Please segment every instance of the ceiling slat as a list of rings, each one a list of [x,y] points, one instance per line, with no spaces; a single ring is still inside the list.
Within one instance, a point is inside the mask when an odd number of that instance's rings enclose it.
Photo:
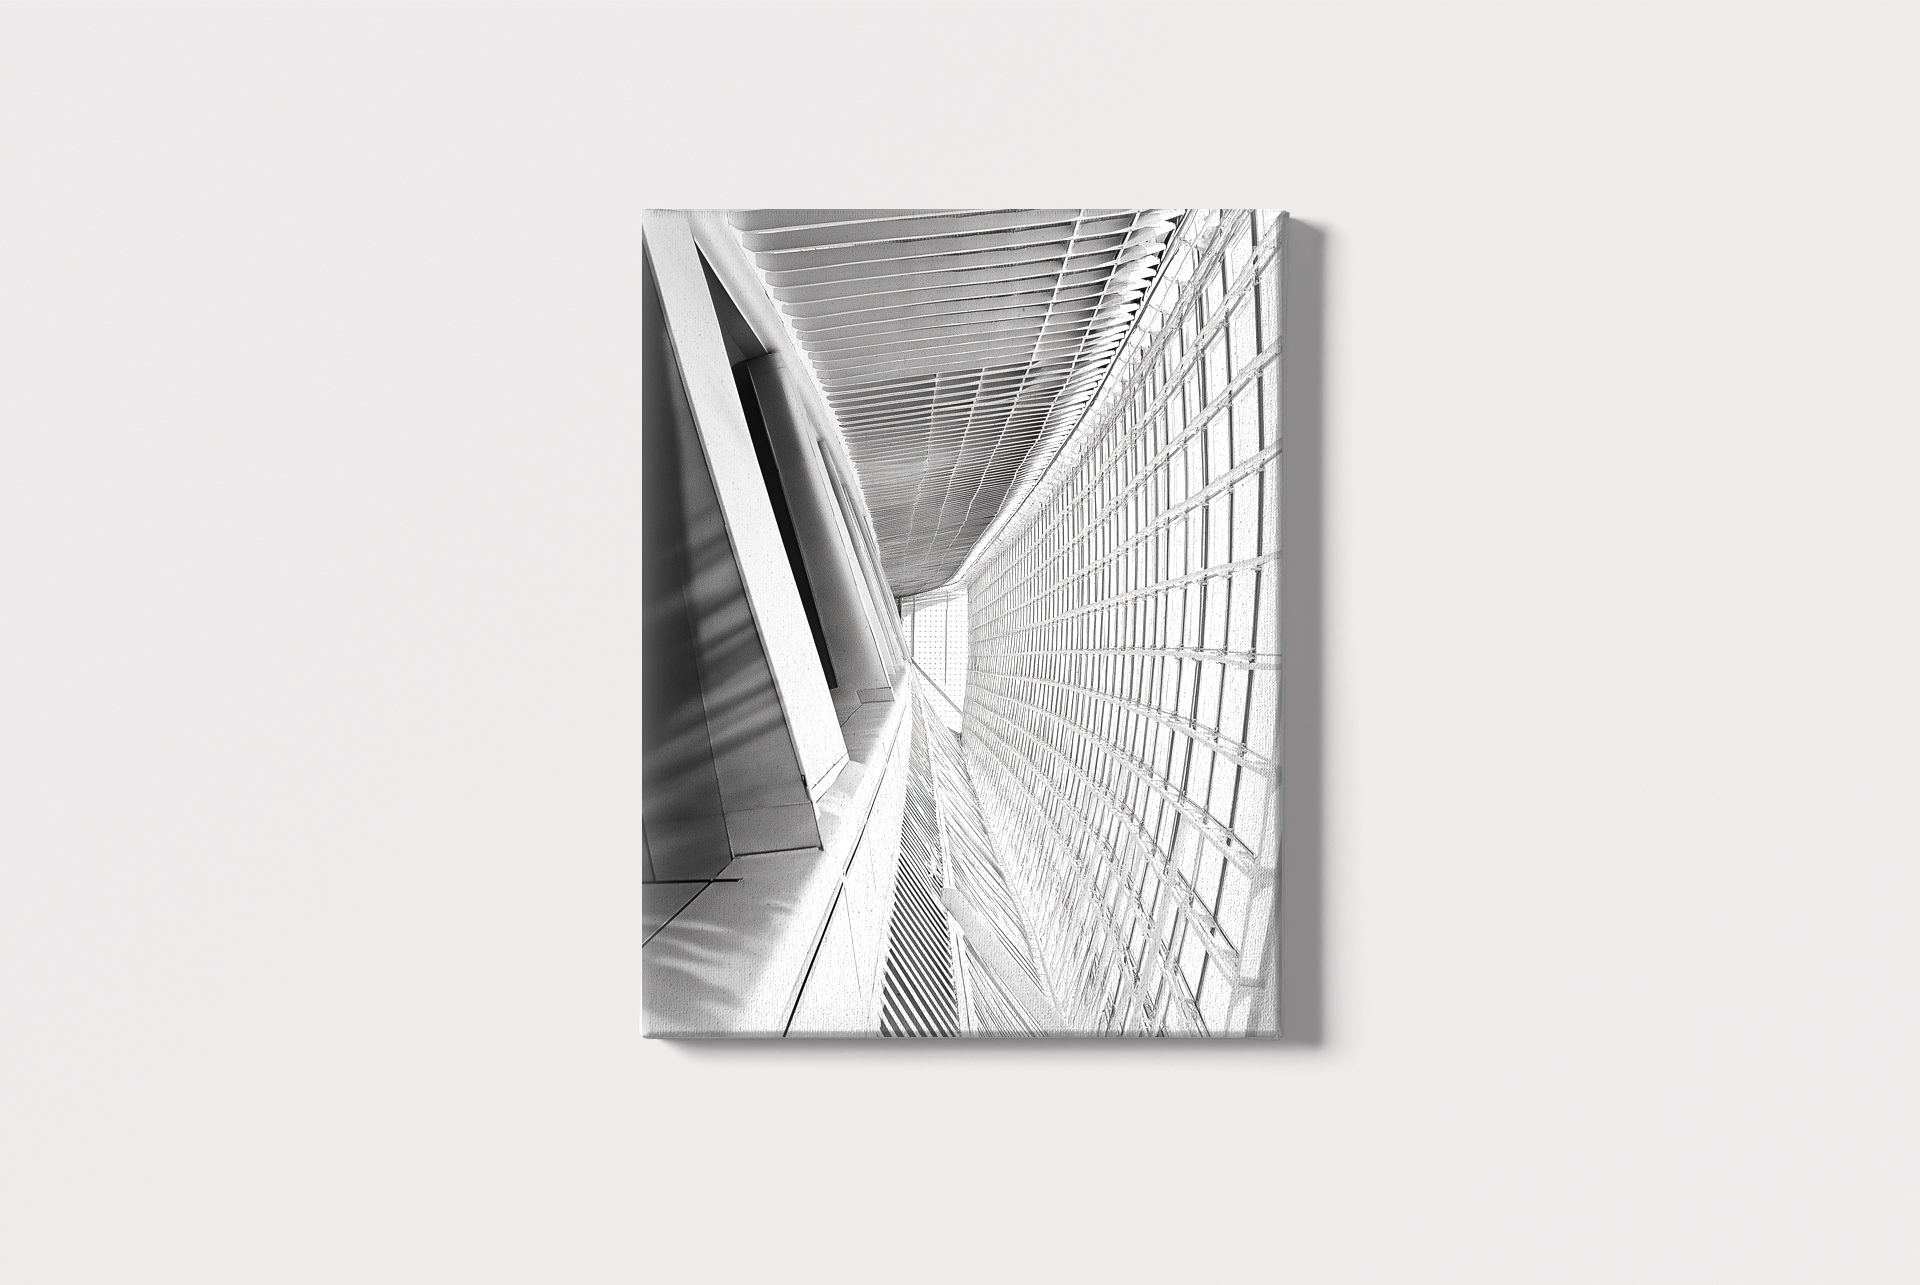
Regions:
[[[839,425],[861,481],[893,592],[904,596],[949,582],[1024,471],[1055,446],[1090,402],[1150,288],[1181,210],[734,210],[727,216],[798,339]]]

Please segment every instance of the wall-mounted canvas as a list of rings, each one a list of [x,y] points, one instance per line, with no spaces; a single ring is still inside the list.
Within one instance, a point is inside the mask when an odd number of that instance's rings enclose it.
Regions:
[[[644,889],[642,993],[645,1033],[665,1037],[1277,1036],[1278,1029],[1281,268],[1287,218],[1277,211],[1198,209],[751,210],[650,212],[644,228]]]

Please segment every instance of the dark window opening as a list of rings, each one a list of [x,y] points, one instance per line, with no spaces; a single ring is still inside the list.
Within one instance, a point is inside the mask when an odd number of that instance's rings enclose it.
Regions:
[[[837,680],[791,514],[788,506],[774,453],[751,377],[743,365],[735,365],[732,373],[776,521],[829,688],[838,688]]]

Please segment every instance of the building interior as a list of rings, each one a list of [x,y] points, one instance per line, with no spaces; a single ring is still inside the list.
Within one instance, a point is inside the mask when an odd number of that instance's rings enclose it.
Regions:
[[[1280,211],[1219,209],[650,211],[643,230],[644,1025],[649,1036],[1267,1036],[1278,1035],[1281,279],[1287,219]]]

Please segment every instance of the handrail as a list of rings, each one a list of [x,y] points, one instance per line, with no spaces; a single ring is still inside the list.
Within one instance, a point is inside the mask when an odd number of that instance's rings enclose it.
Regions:
[[[950,696],[940,684],[918,664],[917,660],[909,655],[907,660],[934,689],[944,701],[964,718],[964,708]]]

